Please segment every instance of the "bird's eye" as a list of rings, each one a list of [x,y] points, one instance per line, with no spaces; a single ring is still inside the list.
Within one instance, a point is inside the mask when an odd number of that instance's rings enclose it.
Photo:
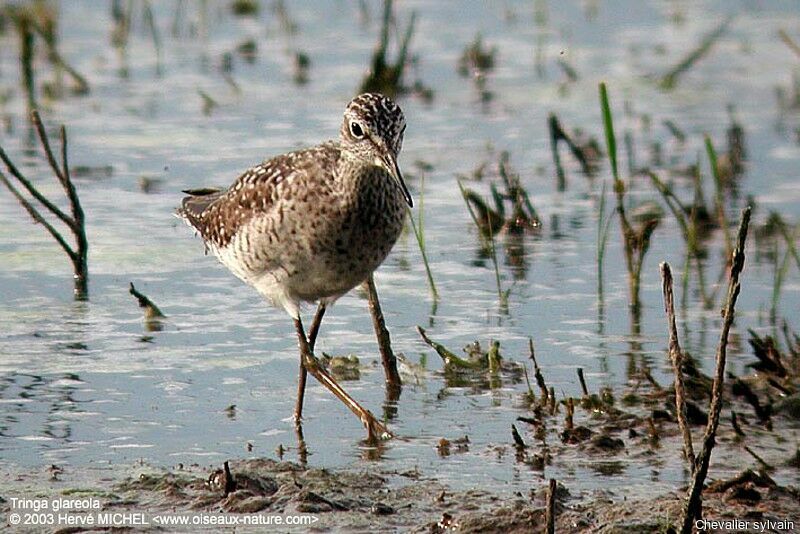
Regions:
[[[364,132],[360,124],[356,122],[350,122],[350,131],[353,137],[357,139],[362,139],[364,136]]]

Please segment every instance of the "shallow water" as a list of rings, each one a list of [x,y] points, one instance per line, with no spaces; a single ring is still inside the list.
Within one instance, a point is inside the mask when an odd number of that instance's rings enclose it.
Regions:
[[[756,199],[758,224],[774,209],[791,222],[799,218],[797,115],[779,113],[773,87],[789,85],[798,61],[776,36],[778,28],[798,28],[800,8],[791,1],[715,2],[402,2],[397,11],[402,25],[415,9],[419,25],[412,44],[420,79],[436,91],[432,105],[411,96],[400,100],[409,124],[401,161],[417,199],[422,195],[416,160],[433,165],[424,180],[424,222],[428,254],[441,298],[434,310],[415,236],[407,231],[375,277],[396,350],[415,362],[425,354],[429,373],[405,386],[389,426],[405,439],[386,444],[380,468],[404,470],[415,466],[452,484],[502,490],[529,488],[533,476],[495,448],[511,444],[509,425],[527,410],[519,402],[525,384],[508,380],[495,390],[446,387],[438,357],[416,336],[415,325],[425,326],[432,338],[456,350],[472,341],[498,339],[505,358],[525,363],[530,335],[546,378],[560,395],[580,395],[575,368],[583,366],[591,389],[629,384],[629,370],[647,360],[662,385],[669,381],[658,262],[669,261],[680,279],[685,247],[674,219],[667,217],[655,233],[643,272],[641,334],[632,331],[618,223],[613,223],[606,257],[602,309],[598,301],[595,250],[599,193],[611,176],[605,162],[595,179],[587,180],[564,150],[569,189],[557,192],[546,125],[547,113],[556,112],[568,128],[579,127],[603,139],[596,84],[608,82],[621,148],[623,131],[633,132],[639,162],[647,162],[652,141],[661,141],[665,157],[689,165],[702,153],[702,133],[710,133],[721,151],[731,102],[746,132],[749,161],[728,209],[733,219],[749,194]],[[61,51],[91,83],[90,95],[42,102],[45,123],[68,125],[72,166],[112,166],[111,176],[75,178],[88,220],[91,276],[89,302],[74,302],[67,259],[41,228],[35,227],[9,194],[0,194],[0,453],[7,466],[84,465],[92,461],[219,464],[231,456],[272,455],[276,446],[295,444],[291,420],[298,361],[291,322],[203,253],[202,243],[171,214],[186,188],[229,184],[239,172],[263,158],[336,135],[343,106],[358,88],[378,33],[379,12],[373,5],[369,22],[360,23],[356,2],[292,2],[288,8],[298,33],[285,33],[266,2],[258,18],[233,18],[225,3],[210,2],[204,30],[199,4],[188,4],[176,36],[171,33],[174,3],[160,1],[153,6],[163,45],[159,75],[154,48],[137,9],[125,54],[110,46],[110,8],[79,1],[59,5]],[[507,313],[499,307],[492,261],[479,256],[479,239],[454,179],[507,149],[543,221],[541,231],[525,235],[515,255],[499,245],[502,286],[511,289]],[[355,291],[338,302],[323,324],[317,352],[358,355],[366,366],[360,381],[345,383],[353,395],[378,414],[384,401],[383,380],[365,300]],[[307,396],[305,433],[314,466],[358,465],[366,455],[359,422],[313,380]],[[580,455],[557,458],[546,473],[572,487],[640,492],[644,486],[674,487],[685,477],[677,450],[663,462],[622,457],[619,476],[607,475]],[[16,35],[0,35],[0,92],[14,91],[0,111],[12,127],[0,133],[0,143],[48,195],[61,194],[28,130],[18,72]],[[751,359],[746,329],[767,332],[775,262],[757,251],[751,238],[729,365],[738,374]],[[684,346],[710,370],[719,330],[719,305],[704,311],[693,282],[679,323]],[[498,51],[496,69],[487,76],[494,100],[483,105],[473,84],[456,73],[457,59],[478,32]],[[738,14],[726,36],[669,93],[660,90],[649,75],[662,74],[728,14]],[[131,281],[169,316],[162,332],[145,332],[140,309],[127,291]],[[777,314],[799,328],[800,282],[793,266],[784,283]],[[251,65],[234,54],[236,93],[220,74],[222,56],[248,37],[258,42],[257,58]],[[456,438],[467,434],[471,452],[440,459],[435,447],[440,437]],[[312,63],[308,85],[292,83],[292,53],[307,52]],[[712,240],[705,279],[713,287],[721,266],[722,238]],[[636,178],[632,200],[658,199],[650,185]],[[680,147],[661,123],[672,119],[689,137]],[[556,61],[566,57],[580,77],[568,84]],[[651,128],[623,112],[623,102],[651,117]],[[213,96],[220,105],[206,117],[198,90]],[[154,193],[140,191],[141,177],[159,180]],[[688,199],[692,186],[676,178],[677,190]],[[488,195],[488,179],[466,185]]]

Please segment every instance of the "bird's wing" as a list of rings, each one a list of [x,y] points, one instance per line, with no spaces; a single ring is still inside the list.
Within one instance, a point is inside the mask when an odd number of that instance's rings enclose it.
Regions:
[[[208,189],[185,190],[189,196],[185,197],[176,213],[198,232],[204,240],[218,247],[225,247],[241,227],[256,215],[266,212],[280,199],[281,184],[287,183],[299,178],[317,175],[335,167],[340,154],[338,146],[334,143],[327,143],[310,148],[279,155],[250,168],[237,178],[228,190]]]

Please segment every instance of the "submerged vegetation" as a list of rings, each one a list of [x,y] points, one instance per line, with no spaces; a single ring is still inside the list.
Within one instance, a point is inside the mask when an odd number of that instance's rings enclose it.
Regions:
[[[372,57],[369,70],[361,84],[359,92],[379,92],[391,97],[396,97],[412,91],[427,100],[433,99],[433,91],[418,80],[409,86],[407,80],[407,71],[410,64],[410,46],[415,30],[416,14],[412,12],[411,17],[403,34],[402,39],[398,44],[397,58],[393,61],[389,57],[390,31],[396,20],[394,13],[392,0],[384,0],[383,14],[379,40]]]

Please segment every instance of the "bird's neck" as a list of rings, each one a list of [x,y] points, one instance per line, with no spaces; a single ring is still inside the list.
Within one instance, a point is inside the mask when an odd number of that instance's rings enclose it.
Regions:
[[[383,181],[391,179],[386,171],[372,162],[349,153],[343,152],[339,162],[337,175],[340,182],[340,187],[347,192],[357,196],[362,195],[365,191],[381,187]]]

